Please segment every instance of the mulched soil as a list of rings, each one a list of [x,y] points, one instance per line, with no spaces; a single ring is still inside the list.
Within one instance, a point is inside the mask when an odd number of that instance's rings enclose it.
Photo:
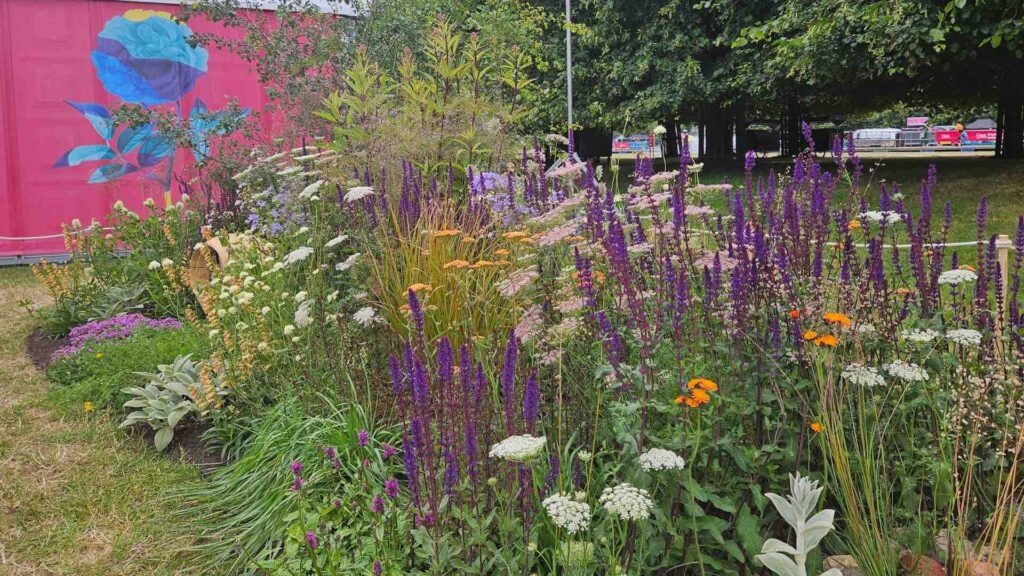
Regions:
[[[181,422],[175,427],[174,436],[169,446],[162,453],[175,460],[180,459],[187,463],[197,466],[202,474],[206,475],[224,463],[219,454],[209,449],[202,439],[203,433],[210,428],[208,424],[189,418],[188,420]],[[156,432],[147,426],[138,426],[133,429],[142,434],[147,443],[152,443]]]
[[[52,338],[42,327],[38,327],[32,330],[26,339],[26,351],[34,365],[40,370],[44,370],[51,361],[54,353],[59,349],[69,344],[69,338]]]

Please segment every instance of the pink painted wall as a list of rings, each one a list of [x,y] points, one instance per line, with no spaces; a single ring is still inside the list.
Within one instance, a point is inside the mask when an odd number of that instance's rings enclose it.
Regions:
[[[135,8],[178,12],[178,6],[96,0],[0,0],[0,257],[64,252],[61,238],[20,241],[4,238],[59,235],[62,223],[77,218],[86,223],[105,215],[116,200],[123,200],[128,207],[138,211],[147,197],[163,201],[161,186],[134,173],[109,183],[86,184],[97,165],[94,161],[75,166],[55,168],[53,163],[71,148],[100,140],[88,120],[64,101],[97,103],[112,109],[121,102],[103,88],[89,55],[96,46],[97,36],[108,20]],[[254,111],[262,111],[268,99],[248,65],[233,55],[210,47],[207,73],[197,79],[194,89],[181,100],[184,107],[189,110],[197,96],[212,110],[222,109],[231,97]],[[188,24],[196,32],[223,31],[215,24],[193,21]],[[174,161],[178,168],[191,164],[191,156],[180,151]],[[270,130],[268,114],[262,120]]]

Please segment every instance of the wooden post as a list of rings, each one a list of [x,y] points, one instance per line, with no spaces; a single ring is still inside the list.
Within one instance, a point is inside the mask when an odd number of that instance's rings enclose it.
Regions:
[[[1003,349],[1002,340],[1004,326],[1006,313],[1006,305],[1008,301],[1009,257],[1009,252],[1013,244],[1010,240],[1008,235],[1002,234],[997,236],[996,244],[997,252],[997,260],[1000,270],[1001,291],[1004,296],[1002,304],[999,309],[995,320],[995,327],[996,349],[1000,356]]]

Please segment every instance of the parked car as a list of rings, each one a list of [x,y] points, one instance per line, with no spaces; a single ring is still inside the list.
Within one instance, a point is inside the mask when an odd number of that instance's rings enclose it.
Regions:
[[[899,145],[903,133],[900,129],[888,128],[871,128],[869,129],[862,129],[854,131],[853,136],[854,142],[858,149],[869,148],[878,148],[895,147]]]

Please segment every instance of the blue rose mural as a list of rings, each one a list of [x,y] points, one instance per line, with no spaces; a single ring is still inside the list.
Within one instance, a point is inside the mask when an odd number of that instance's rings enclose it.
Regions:
[[[140,105],[147,109],[171,104],[179,121],[187,119],[191,132],[190,148],[199,161],[209,154],[209,135],[224,133],[228,111],[209,111],[204,102],[197,98],[187,116],[182,109],[182,98],[193,90],[197,79],[207,73],[208,53],[204,48],[191,46],[188,41],[193,32],[167,12],[148,10],[130,10],[109,20],[98,36],[90,58],[105,90],[127,103]],[[87,183],[103,183],[137,172],[161,184],[169,201],[176,142],[157,132],[152,124],[123,127],[120,131],[110,111],[100,104],[67,101],[69,105],[84,116],[105,143],[76,146],[56,161],[55,167],[75,166],[85,162],[103,161],[89,177]]]

